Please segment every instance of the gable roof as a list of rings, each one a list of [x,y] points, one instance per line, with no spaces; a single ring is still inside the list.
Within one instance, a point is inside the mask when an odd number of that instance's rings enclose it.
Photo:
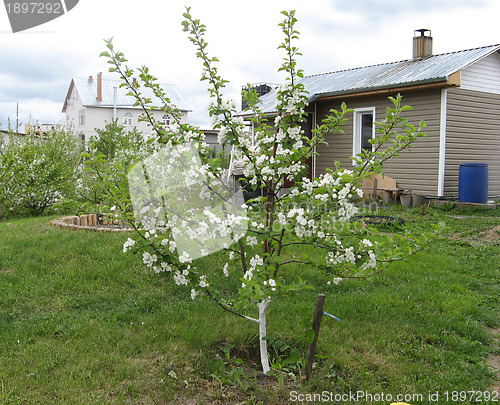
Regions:
[[[134,107],[135,98],[126,94],[130,91],[124,87],[120,87],[122,81],[118,80],[102,79],[102,101],[98,101],[96,97],[97,93],[97,79],[91,81],[87,78],[73,78],[70,85],[63,107],[62,112],[66,111],[69,98],[73,90],[76,89],[84,106],[89,107],[114,107],[114,88],[117,87],[117,102],[116,104],[118,108],[141,108],[139,107]],[[172,84],[160,84],[160,86],[169,98],[172,103],[181,111],[191,111],[190,107],[178,90],[176,86]],[[142,86],[140,89],[143,97],[150,98],[154,106],[161,106],[162,102],[155,96],[150,88]]]
[[[407,88],[429,85],[444,86],[457,84],[453,76],[454,74],[496,51],[500,51],[500,45],[493,45],[484,47],[430,56],[422,59],[412,59],[395,62],[350,69],[308,76],[299,79],[298,83],[303,83],[309,94],[309,102],[318,101],[345,95],[374,92],[382,90]],[[262,112],[267,113],[276,112],[276,89],[260,97]]]

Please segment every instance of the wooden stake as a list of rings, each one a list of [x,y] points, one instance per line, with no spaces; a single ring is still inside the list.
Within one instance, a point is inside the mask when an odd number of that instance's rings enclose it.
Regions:
[[[374,212],[376,211],[377,194],[378,184],[378,179],[376,178],[374,178],[373,186],[372,197],[371,211]]]
[[[318,338],[321,321],[323,313],[323,309],[325,300],[325,294],[318,294],[314,318],[313,321],[313,330],[315,334],[313,342],[310,344],[309,349],[307,362],[306,367],[306,379],[309,379],[311,375],[312,365],[314,361],[315,354]]]
[[[81,215],[80,217],[80,221],[79,225],[82,226],[87,226],[87,219],[86,215]]]

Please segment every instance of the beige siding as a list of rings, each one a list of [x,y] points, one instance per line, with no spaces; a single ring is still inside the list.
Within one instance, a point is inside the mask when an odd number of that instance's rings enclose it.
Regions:
[[[460,163],[487,163],[489,171],[489,195],[500,195],[500,94],[496,94],[460,89],[449,89],[448,94],[448,106],[446,144],[445,189],[445,195],[452,196],[458,196],[459,167]]]
[[[441,94],[439,89],[424,92],[403,94],[403,104],[412,106],[414,110],[403,114],[412,123],[417,126],[420,120],[424,120],[428,126],[425,131],[427,138],[422,138],[417,141],[412,151],[406,151],[402,152],[399,159],[386,163],[384,171],[388,176],[395,178],[399,187],[424,195],[437,195],[438,180]],[[320,146],[317,150],[319,154],[316,159],[316,175],[323,174],[326,168],[333,167],[335,161],[340,161],[342,168],[353,168],[351,159],[353,148],[353,114],[349,114],[349,120],[344,127],[345,135],[330,135],[326,138],[330,146]],[[365,97],[356,99],[346,100],[348,108],[357,108],[376,107],[376,121],[382,120],[385,116],[386,107],[393,105],[386,97]],[[337,103],[319,103],[317,109],[319,123],[324,115],[332,108],[339,109],[341,101]]]

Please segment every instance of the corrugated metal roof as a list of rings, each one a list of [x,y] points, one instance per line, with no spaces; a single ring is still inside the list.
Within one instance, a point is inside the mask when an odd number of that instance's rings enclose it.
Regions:
[[[102,101],[97,101],[97,80],[95,77],[90,83],[88,78],[74,78],[73,81],[84,106],[99,107],[114,107],[114,88],[117,87],[117,108],[123,107],[132,108],[136,98],[126,94],[130,91],[124,87],[120,87],[121,81],[117,80],[102,79]],[[161,88],[165,91],[171,102],[181,111],[191,111],[190,107],[180,93],[175,85],[171,84],[160,84]],[[162,102],[155,96],[150,88],[141,86],[140,90],[144,97],[150,98],[155,106],[162,106]]]
[[[314,101],[324,97],[342,94],[350,94],[365,91],[408,86],[426,83],[445,81],[454,73],[465,68],[496,51],[500,50],[500,45],[490,46],[431,56],[420,60],[408,60],[338,71],[299,78],[299,82],[304,84],[309,94],[310,101]],[[262,103],[261,107],[263,112],[268,113],[276,112],[276,91],[272,91],[260,98]]]

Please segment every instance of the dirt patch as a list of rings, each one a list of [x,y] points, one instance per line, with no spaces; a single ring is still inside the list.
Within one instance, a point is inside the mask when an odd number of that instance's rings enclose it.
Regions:
[[[500,225],[499,225],[490,230],[483,232],[479,234],[479,237],[482,238],[489,240],[500,240]]]
[[[492,386],[490,390],[500,392],[500,354],[494,354],[489,357],[486,361],[490,368],[495,372],[496,372],[497,378],[496,382]],[[500,349],[500,328],[496,328],[489,331],[495,336],[495,342],[498,349]]]
[[[11,268],[0,268],[0,273],[5,274],[11,274],[15,273],[15,270]]]
[[[493,244],[497,245],[500,240],[500,224],[490,229],[480,232],[478,231],[471,233],[471,231],[467,231],[460,233],[456,233],[448,237],[453,240],[458,240],[470,242],[472,245]]]

